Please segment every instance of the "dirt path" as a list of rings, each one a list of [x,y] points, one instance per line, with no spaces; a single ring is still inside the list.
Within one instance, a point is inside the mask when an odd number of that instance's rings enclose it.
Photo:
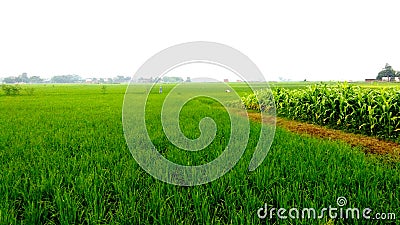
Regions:
[[[393,156],[397,159],[400,159],[400,145],[396,143],[388,141],[380,140],[376,138],[358,134],[348,133],[338,130],[331,129],[317,125],[294,121],[276,117],[276,125],[280,127],[284,128],[290,131],[303,135],[309,135],[320,138],[332,140],[339,140],[344,141],[348,143],[352,146],[359,146],[363,147],[364,151],[368,153],[383,155],[389,154]],[[253,112],[248,112],[249,118],[254,121],[261,121],[260,114]]]

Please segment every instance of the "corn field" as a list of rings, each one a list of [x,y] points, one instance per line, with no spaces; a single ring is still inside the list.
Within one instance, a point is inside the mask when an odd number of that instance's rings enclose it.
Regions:
[[[342,83],[334,86],[329,86],[322,84],[316,84],[303,89],[295,89],[291,90],[283,88],[277,88],[272,91],[274,98],[276,107],[277,115],[295,120],[303,121],[326,126],[337,129],[374,136],[399,142],[400,138],[400,90],[396,88],[368,88],[350,85],[346,83]],[[262,100],[266,98],[270,98],[270,91],[260,90],[250,95],[242,97],[242,101],[247,109],[264,110],[269,107],[263,103],[268,102]],[[258,95],[260,103],[256,100]]]

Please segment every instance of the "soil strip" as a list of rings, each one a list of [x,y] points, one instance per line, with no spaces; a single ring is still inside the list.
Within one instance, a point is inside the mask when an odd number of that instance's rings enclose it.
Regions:
[[[393,156],[397,159],[400,159],[400,145],[394,142],[383,140],[373,137],[358,134],[350,133],[321,126],[302,122],[295,121],[277,117],[276,120],[276,125],[283,128],[295,133],[303,135],[309,135],[314,137],[326,139],[331,140],[338,140],[343,141],[353,146],[361,146],[365,153],[375,154],[382,155],[389,155]],[[261,114],[256,112],[248,112],[248,118],[254,121],[261,122]],[[271,119],[264,119],[264,122],[271,123]]]

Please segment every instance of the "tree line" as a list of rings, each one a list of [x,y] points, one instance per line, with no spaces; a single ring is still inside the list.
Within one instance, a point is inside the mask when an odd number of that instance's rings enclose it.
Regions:
[[[131,78],[129,77],[119,76],[112,78],[93,78],[85,79],[78,75],[60,75],[54,76],[49,79],[44,79],[39,76],[32,76],[28,77],[27,73],[22,73],[21,75],[17,76],[12,76],[6,77],[1,81],[4,83],[10,84],[21,83],[38,83],[36,84],[43,83],[120,83],[129,82]]]

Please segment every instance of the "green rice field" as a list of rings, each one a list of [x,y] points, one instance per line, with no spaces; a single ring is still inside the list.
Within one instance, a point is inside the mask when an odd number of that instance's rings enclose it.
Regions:
[[[367,155],[359,148],[340,141],[332,141],[293,133],[276,126],[275,138],[264,162],[255,171],[249,171],[248,167],[258,140],[260,124],[250,120],[250,135],[244,155],[234,167],[222,177],[209,183],[190,187],[173,185],[157,180],[140,167],[132,156],[125,140],[122,119],[123,102],[127,84],[105,85],[57,85],[48,84],[44,85],[22,85],[21,95],[7,96],[0,90],[0,224],[400,224],[400,162],[393,160],[383,160],[382,156]],[[213,141],[205,150],[193,153],[183,153],[174,147],[164,135],[159,117],[163,100],[175,84],[165,84],[163,94],[158,94],[157,88],[149,94],[146,124],[150,138],[157,149],[164,157],[183,165],[200,165],[214,159],[223,151],[230,138],[230,122],[226,111],[216,100],[205,98],[195,98],[183,106],[180,117],[180,127],[186,136],[193,139],[200,135],[198,123],[205,116],[212,118],[217,125],[217,132]],[[347,201],[343,208],[371,209],[371,218],[330,218],[326,212],[319,218],[291,218],[286,211],[287,218],[279,218],[275,215],[260,218],[258,212],[261,207],[292,209],[315,208],[319,216],[323,208],[338,207],[337,199],[343,196]],[[312,82],[294,82],[290,83],[270,83],[271,88],[303,89]],[[250,94],[247,86],[243,83],[235,83],[231,86],[241,97]],[[371,83],[367,84],[356,84],[365,87],[382,88],[390,84]],[[375,219],[377,212],[393,218]],[[255,84],[258,90],[264,88],[265,83]],[[193,84],[194,88],[208,84]],[[220,96],[228,94],[221,91]]]

